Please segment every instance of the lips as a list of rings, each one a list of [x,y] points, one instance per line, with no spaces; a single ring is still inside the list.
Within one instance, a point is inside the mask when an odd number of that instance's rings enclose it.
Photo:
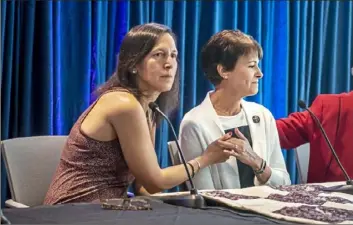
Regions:
[[[171,75],[164,75],[160,77],[164,78],[173,78],[173,76]]]

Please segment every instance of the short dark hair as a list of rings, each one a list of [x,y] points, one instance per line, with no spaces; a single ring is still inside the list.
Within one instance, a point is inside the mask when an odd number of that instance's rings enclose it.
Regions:
[[[100,95],[113,88],[120,87],[129,90],[138,100],[142,95],[141,91],[138,89],[137,80],[137,74],[132,73],[133,68],[135,68],[137,64],[141,63],[143,60],[150,52],[156,44],[158,39],[163,35],[167,33],[171,35],[176,43],[176,39],[175,35],[170,28],[164,25],[155,23],[146,23],[148,24],[138,25],[132,28],[126,35],[122,41],[120,49],[116,71],[114,73],[107,82],[97,89],[96,93]],[[177,108],[179,101],[179,65],[177,69],[174,82],[170,91],[161,93],[156,102],[164,113],[168,115]],[[163,119],[158,113],[153,116],[154,122],[158,123]]]
[[[254,40],[252,36],[245,34],[239,30],[224,30],[217,33],[212,36],[202,49],[201,54],[201,63],[202,69],[206,76],[209,81],[215,86],[219,84],[223,79],[220,75],[217,70],[217,65],[221,64],[227,71],[233,70],[239,58],[252,52],[257,52],[259,59],[262,59],[263,52],[261,47],[256,40]]]

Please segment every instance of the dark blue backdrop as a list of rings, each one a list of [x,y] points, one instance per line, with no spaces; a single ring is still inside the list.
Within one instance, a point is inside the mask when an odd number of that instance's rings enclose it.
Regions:
[[[352,84],[349,69],[353,63],[353,27],[352,23],[353,7],[352,1],[213,1],[91,1],[1,1],[1,72],[1,140],[22,136],[57,134],[67,134],[80,113],[90,104],[92,91],[109,77],[114,69],[121,39],[131,26],[152,21],[171,26],[177,35],[181,66],[181,103],[176,117],[173,121],[177,129],[183,114],[200,102],[212,87],[204,78],[198,65],[198,57],[201,47],[212,34],[223,29],[239,29],[250,34],[262,44],[264,51],[264,57],[261,63],[264,77],[260,84],[260,93],[250,99],[264,105],[270,109],[276,118],[285,116],[289,113],[298,110],[297,99],[305,99],[309,104],[318,93],[336,93],[351,90]],[[156,149],[160,164],[164,167],[170,164],[166,142],[171,139],[167,127],[164,123],[158,130],[157,136]],[[296,170],[293,151],[283,151],[292,180],[296,182]],[[2,199],[9,197],[6,192],[5,174],[2,167]]]

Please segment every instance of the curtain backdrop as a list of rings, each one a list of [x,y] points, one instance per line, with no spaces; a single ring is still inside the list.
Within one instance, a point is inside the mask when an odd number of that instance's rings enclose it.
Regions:
[[[112,74],[116,63],[116,58],[122,37],[134,25],[150,22],[158,22],[170,26],[177,35],[181,70],[181,103],[173,122],[177,133],[182,116],[193,107],[202,101],[207,91],[214,87],[205,79],[198,64],[200,50],[211,35],[223,29],[239,29],[253,36],[264,48],[264,57],[260,64],[264,74],[258,95],[248,98],[269,108],[276,118],[287,116],[291,112],[298,111],[297,103],[298,99],[304,99],[309,105],[318,93],[337,93],[352,90],[353,86],[349,70],[353,63],[353,27],[352,23],[353,1],[233,1],[100,1],[90,2],[68,1],[1,1],[1,8],[1,139],[36,135],[67,134],[75,121],[92,100],[92,91]],[[157,129],[156,150],[160,165],[164,167],[171,165],[166,142],[173,139],[165,122]],[[294,152],[283,150],[293,184],[297,179]],[[4,169],[2,165],[2,200],[9,197],[6,184]]]
[[[1,32],[2,44],[1,110],[1,139],[38,135],[45,135],[68,134],[72,125],[89,104],[91,100],[91,94],[97,85],[105,81],[114,70],[116,63],[116,57],[121,41],[127,30],[127,3],[123,1],[37,1],[1,1]],[[6,191],[5,172],[2,164],[2,200],[9,197],[8,191]]]

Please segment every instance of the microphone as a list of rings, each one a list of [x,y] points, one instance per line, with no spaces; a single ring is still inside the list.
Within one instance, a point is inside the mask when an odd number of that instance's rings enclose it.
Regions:
[[[353,182],[350,178],[348,174],[341,163],[329,139],[328,138],[326,133],[322,126],[322,125],[316,115],[308,108],[306,104],[303,100],[298,100],[298,104],[300,108],[308,111],[311,116],[314,120],[316,124],[320,129],[320,130],[324,137],[326,142],[334,157],[344,175],[346,182],[347,186],[343,185],[336,186],[325,189],[326,191],[339,192],[353,195]]]
[[[188,169],[186,161],[180,146],[178,140],[176,133],[172,124],[168,117],[159,109],[158,105],[154,102],[150,102],[149,104],[149,108],[154,112],[156,112],[160,114],[168,123],[168,124],[172,131],[175,142],[183,164],[187,174],[189,182],[191,187],[190,194],[186,195],[176,196],[171,196],[157,197],[160,198],[165,203],[174,205],[192,208],[202,208],[206,206],[204,197],[200,195],[199,195],[197,190],[195,187]]]
[[[3,213],[2,209],[0,209],[1,223],[2,224],[11,224],[11,223]]]

